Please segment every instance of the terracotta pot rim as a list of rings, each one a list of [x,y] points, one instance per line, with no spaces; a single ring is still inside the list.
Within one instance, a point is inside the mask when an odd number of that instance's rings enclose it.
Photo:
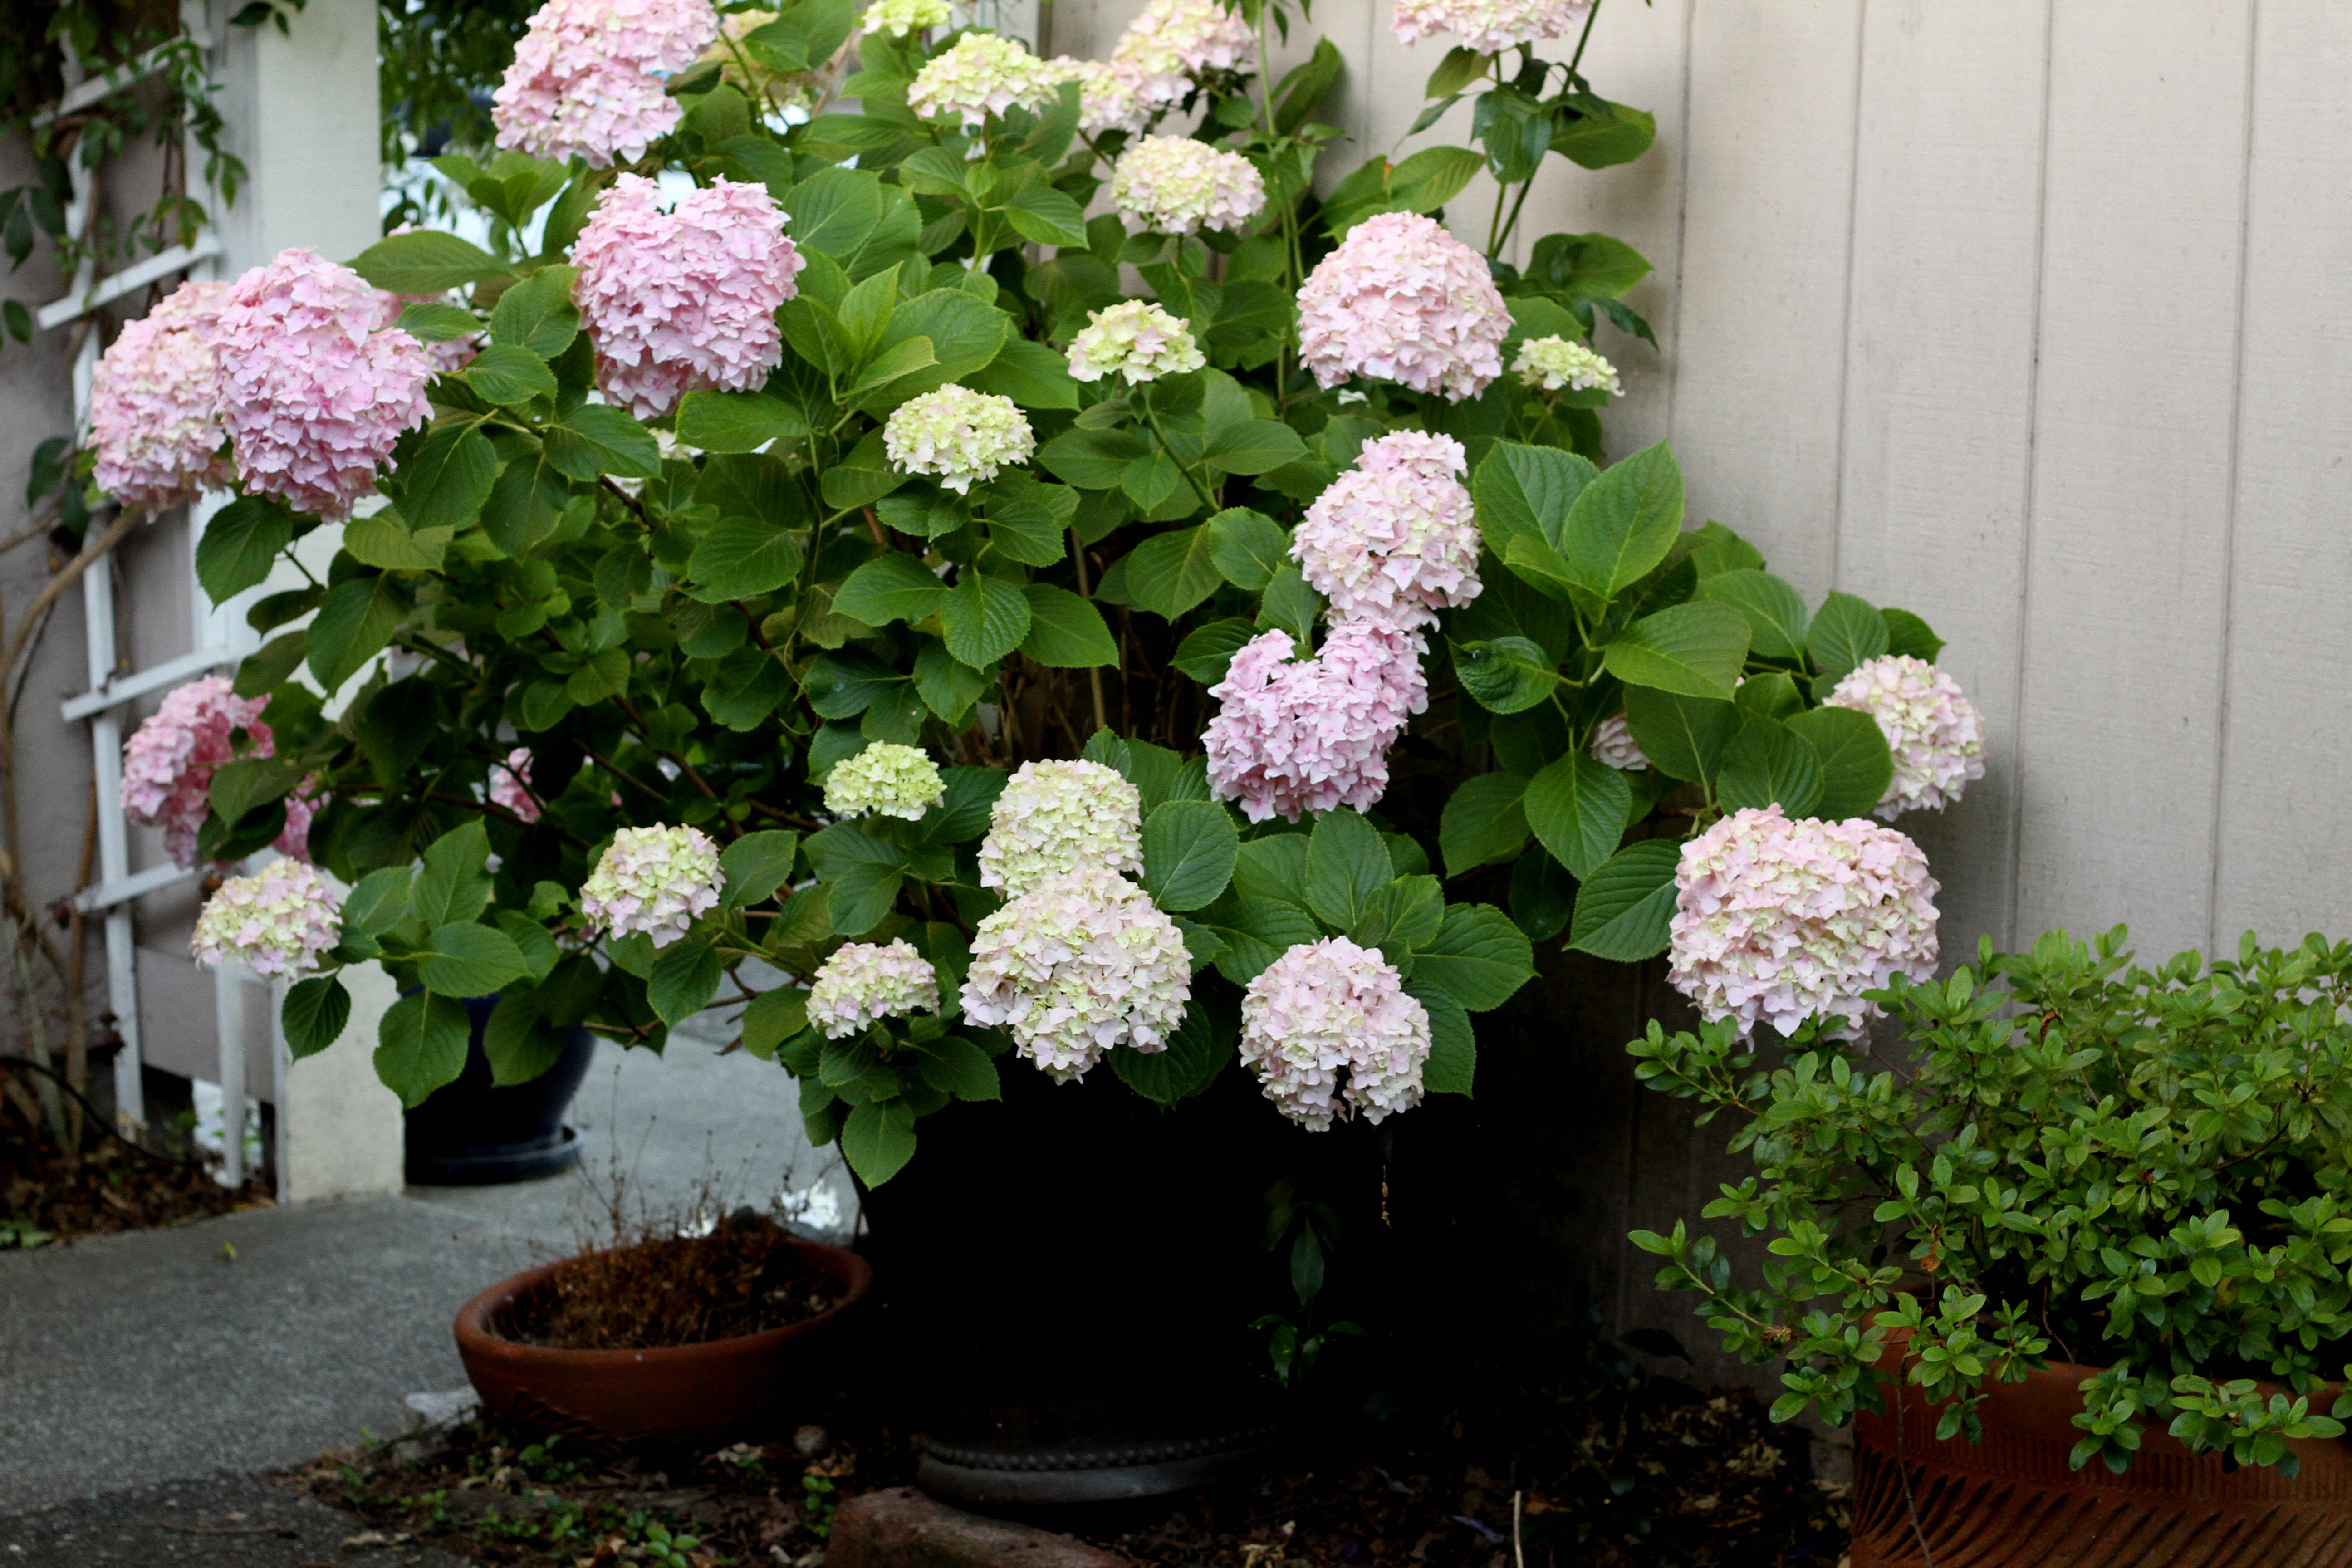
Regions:
[[[804,1255],[816,1254],[845,1292],[833,1306],[812,1317],[766,1331],[687,1344],[633,1350],[579,1350],[531,1344],[499,1335],[492,1327],[493,1314],[499,1309],[544,1287],[567,1258],[542,1264],[496,1283],[463,1304],[453,1325],[461,1351],[526,1365],[635,1365],[692,1363],[718,1353],[730,1356],[783,1342],[830,1322],[859,1301],[872,1284],[872,1266],[859,1254],[828,1244],[793,1237],[791,1245]]]
[[[2035,1379],[2063,1378],[2070,1388],[2078,1390],[2081,1384],[2102,1375],[2110,1367],[2045,1358],[2041,1366],[2027,1368],[2028,1382],[2004,1384],[1996,1379],[1983,1385],[1989,1391],[2000,1388],[2023,1388]],[[2316,1400],[2352,1388],[2352,1384],[2329,1381],[2299,1396],[2290,1385],[2263,1377],[2254,1380],[2259,1395],[2266,1402],[2274,1393]],[[1877,1368],[1885,1373],[1887,1355],[1896,1355],[1896,1366],[1890,1374],[1901,1379],[1914,1360],[1907,1351],[1911,1330],[1904,1328],[1891,1331]],[[1927,1408],[1938,1407],[1953,1396],[1931,1399],[1906,1380],[1901,1387],[1924,1400]],[[2344,1436],[2333,1439],[2300,1439],[2294,1441],[2352,1444],[2352,1428]],[[2237,1380],[2205,1374],[2216,1384]]]

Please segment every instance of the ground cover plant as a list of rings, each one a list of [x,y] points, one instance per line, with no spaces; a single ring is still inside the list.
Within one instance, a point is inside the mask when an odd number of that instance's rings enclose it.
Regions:
[[[2121,926],[2089,942],[2054,931],[2021,954],[1990,950],[1942,981],[1898,976],[1867,995],[1891,1017],[1906,1049],[1858,1037],[1843,1017],[1806,1019],[1769,1058],[1727,1012],[1696,1032],[1652,1029],[1631,1047],[1652,1086],[1741,1118],[1731,1142],[1758,1166],[1703,1211],[1770,1238],[1760,1289],[1740,1283],[1713,1238],[1678,1223],[1671,1235],[1636,1233],[1636,1243],[1668,1258],[1660,1287],[1699,1292],[1701,1316],[1751,1363],[1783,1363],[1776,1419],[1811,1409],[1834,1424],[1880,1404],[1889,1336],[1908,1334],[1906,1379],[1944,1405],[1938,1435],[1981,1434],[1975,1408],[1993,1382],[2018,1382],[2047,1358],[2102,1369],[2084,1382],[2073,1463],[2126,1470],[2151,1425],[2234,1464],[2298,1468],[2287,1439],[2336,1436],[2351,1406],[2351,1218],[2344,1214],[2346,1131],[2352,1123],[2346,1012],[2352,946],[2313,936],[2295,948],[2263,949],[2249,932],[2233,960],[2183,953],[2150,969],[2135,963]]]

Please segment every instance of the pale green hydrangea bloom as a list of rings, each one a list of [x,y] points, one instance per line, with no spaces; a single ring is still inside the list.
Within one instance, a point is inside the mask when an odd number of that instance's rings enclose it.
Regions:
[[[926,63],[908,90],[908,105],[919,116],[933,119],[957,118],[967,130],[982,126],[989,116],[1016,106],[1040,109],[1056,99],[1063,72],[1030,53],[1018,40],[976,32],[964,34],[952,47]]]
[[[951,383],[903,404],[887,417],[884,432],[886,452],[892,464],[905,473],[936,475],[946,489],[966,493],[972,483],[993,479],[1003,465],[1026,463],[1035,449],[1034,435],[1025,416],[1009,396],[983,394]]]
[[[1131,299],[1091,313],[1088,325],[1076,335],[1066,354],[1072,377],[1089,384],[1110,374],[1134,384],[1203,368],[1206,361],[1190,332],[1188,320],[1172,316],[1155,302]]]
[[[950,20],[950,9],[944,0],[877,0],[862,14],[861,24],[866,31],[887,31],[901,38],[909,33],[943,26]]]
[[[1587,345],[1555,335],[1524,342],[1513,366],[1524,385],[1551,392],[1604,387],[1613,395],[1622,395],[1619,374],[1609,362]]]
[[[824,808],[837,816],[857,816],[870,813],[918,821],[929,808],[944,802],[944,780],[931,759],[921,749],[893,742],[875,742],[860,752],[835,764],[825,780]]]

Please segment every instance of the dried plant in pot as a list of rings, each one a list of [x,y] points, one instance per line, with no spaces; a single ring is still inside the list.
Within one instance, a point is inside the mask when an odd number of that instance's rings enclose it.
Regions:
[[[2352,1107],[2352,942],[2263,950],[2250,932],[2233,962],[2183,953],[2151,970],[2134,964],[2120,926],[2092,943],[2053,931],[2023,954],[1980,949],[1979,966],[1864,994],[1894,1025],[1876,1044],[1842,1016],[1797,1023],[1771,1064],[1731,1016],[1671,1037],[1656,1025],[1630,1047],[1651,1085],[1740,1119],[1730,1146],[1757,1165],[1703,1212],[1769,1238],[1760,1289],[1734,1284],[1734,1260],[1685,1225],[1633,1239],[1669,1260],[1659,1286],[1701,1293],[1700,1313],[1745,1360],[1781,1367],[1778,1420],[1807,1411],[1857,1430],[1854,1564],[2203,1562],[2352,1563],[2352,1456],[2338,1418],[2352,1411],[2352,1217],[2344,1213]]]
[[[845,1249],[803,1238],[747,1209],[703,1234],[679,1234],[677,1226],[645,1226],[617,1246],[589,1248],[501,1281],[466,1304],[455,1321],[459,1354],[488,1415],[517,1429],[565,1434],[604,1451],[643,1444],[703,1446],[790,1423],[819,1381],[812,1370],[840,1345],[840,1322],[866,1294],[873,1275],[865,1259]]]

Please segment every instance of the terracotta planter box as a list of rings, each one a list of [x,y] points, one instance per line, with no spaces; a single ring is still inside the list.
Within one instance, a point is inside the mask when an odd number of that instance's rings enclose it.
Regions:
[[[502,1281],[467,1303],[456,1317],[455,1332],[460,1357],[488,1415],[523,1431],[562,1434],[601,1447],[650,1441],[709,1446],[789,1419],[787,1406],[813,1356],[825,1352],[843,1316],[857,1305],[872,1281],[866,1260],[845,1249],[798,1240],[793,1248],[844,1291],[841,1301],[816,1317],[765,1332],[685,1346],[637,1351],[573,1351],[532,1345],[500,1336],[499,1326],[534,1294],[547,1288],[558,1264],[549,1264]]]
[[[1856,1416],[1853,1568],[1924,1568],[1929,1552],[1937,1568],[2328,1568],[2352,1564],[2352,1442],[2294,1442],[2301,1474],[2292,1481],[2272,1468],[2226,1468],[2220,1454],[2195,1455],[2152,1423],[2130,1468],[2119,1477],[2095,1458],[2080,1472],[2068,1468],[2069,1451],[2083,1434],[2069,1419],[2081,1409],[2079,1384],[2099,1369],[2054,1362],[2020,1384],[1995,1385],[1979,1407],[1985,1433],[1980,1444],[1935,1438],[1937,1409],[1908,1384],[1887,1392],[1895,1415]]]

